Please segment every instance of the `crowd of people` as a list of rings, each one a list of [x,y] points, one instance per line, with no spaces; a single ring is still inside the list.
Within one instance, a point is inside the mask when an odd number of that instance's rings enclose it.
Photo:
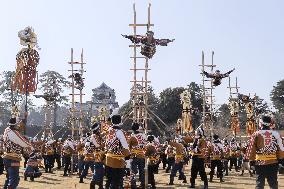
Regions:
[[[90,189],[98,188],[100,189],[147,188],[149,184],[151,188],[156,189],[155,177],[161,172],[169,173],[169,185],[174,185],[176,177],[191,188],[195,188],[195,182],[199,173],[203,186],[206,189],[216,176],[220,182],[224,182],[224,177],[228,176],[233,169],[241,176],[247,173],[252,177],[256,177],[256,189],[264,188],[266,178],[270,188],[278,189],[277,177],[279,165],[284,165],[284,152],[283,141],[278,132],[270,128],[272,121],[270,116],[263,115],[260,120],[259,130],[254,133],[247,141],[237,141],[235,137],[222,139],[216,134],[211,137],[206,137],[202,127],[198,127],[194,132],[167,138],[163,141],[152,135],[146,135],[141,124],[133,122],[130,133],[125,131],[121,128],[121,115],[114,115],[106,122],[98,122],[93,125],[90,132],[76,140],[69,136],[64,141],[60,138],[56,140],[51,138],[41,141],[25,138],[18,130],[17,118],[11,118],[6,129],[0,139],[0,174],[7,174],[3,189],[15,189],[19,184],[19,174],[20,162],[23,156],[24,162],[24,180],[30,179],[32,181],[42,175],[41,170],[50,173],[56,169],[63,169],[63,176],[77,173],[79,177],[78,182],[83,183],[88,174],[92,172],[92,178],[90,184]],[[184,170],[186,165],[191,165],[190,178],[186,178]],[[205,167],[210,169],[208,180]],[[163,170],[159,171],[159,165]]]

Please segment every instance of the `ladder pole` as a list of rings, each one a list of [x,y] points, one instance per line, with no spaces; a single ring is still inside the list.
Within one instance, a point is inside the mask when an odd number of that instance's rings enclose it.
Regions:
[[[133,67],[133,85],[132,91],[133,95],[131,98],[133,98],[133,122],[139,121],[137,119],[137,108],[135,107],[138,102],[137,101],[137,69],[137,46],[135,42],[134,44],[134,49],[133,47],[134,52]],[[134,23],[133,28],[134,36],[135,38],[137,30],[136,25],[136,9],[135,4],[134,2],[133,7],[134,16],[133,19]]]
[[[210,96],[210,102],[211,100],[210,109],[210,114],[211,118],[210,122],[211,124],[210,129],[211,137],[213,137],[213,79],[211,79],[211,83]],[[214,69],[213,71],[214,67],[214,51],[212,51],[212,60],[211,73],[213,73]]]
[[[205,116],[205,112],[206,98],[205,83],[205,76],[203,72],[205,71],[204,64],[204,60],[205,62],[204,57],[204,53],[202,50],[202,76],[203,90],[203,121],[204,123]]]
[[[80,114],[79,118],[80,116],[79,121],[79,134],[82,135],[83,135],[83,129],[84,131],[82,123],[83,116],[83,112],[82,108],[84,107],[82,107],[83,101],[83,94],[81,89],[80,91]],[[83,68],[84,63],[83,54],[83,49],[82,47],[81,56],[81,76],[83,81],[84,66]]]

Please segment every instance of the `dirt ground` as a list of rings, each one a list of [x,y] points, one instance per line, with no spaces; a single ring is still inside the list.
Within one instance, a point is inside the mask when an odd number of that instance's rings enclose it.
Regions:
[[[54,169],[54,173],[50,174],[51,173],[44,173],[40,178],[36,178],[34,182],[29,181],[24,181],[23,174],[24,169],[22,167],[20,170],[20,183],[18,189],[88,189],[91,177],[91,174],[88,175],[87,179],[84,180],[85,183],[79,183],[79,179],[77,175],[75,175],[68,177],[62,177],[63,171]],[[209,189],[251,189],[255,188],[255,177],[251,178],[246,171],[244,176],[239,176],[240,173],[237,173],[233,171],[228,176],[224,178],[225,182],[220,185],[219,180],[215,177],[212,183],[209,183]],[[176,178],[174,182],[176,184],[173,186],[168,186],[167,184],[169,181],[169,173],[165,173],[165,170],[160,169],[158,175],[155,175],[156,182],[157,184],[157,188],[164,189],[162,188],[169,189],[174,188],[181,189],[189,188],[189,184],[184,184]],[[279,175],[278,180],[279,184],[279,188],[284,188],[284,175]],[[196,181],[196,189],[202,188],[203,184],[201,183],[199,177]],[[187,166],[185,170],[186,176],[189,181],[190,175],[190,166]],[[0,188],[2,188],[5,179],[5,175],[0,175]],[[207,169],[207,173],[210,171]],[[267,185],[265,188],[269,188]]]

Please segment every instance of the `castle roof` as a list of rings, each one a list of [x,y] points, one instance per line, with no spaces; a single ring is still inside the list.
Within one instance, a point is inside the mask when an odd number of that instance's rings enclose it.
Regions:
[[[100,86],[92,90],[112,90],[110,87],[103,82]]]

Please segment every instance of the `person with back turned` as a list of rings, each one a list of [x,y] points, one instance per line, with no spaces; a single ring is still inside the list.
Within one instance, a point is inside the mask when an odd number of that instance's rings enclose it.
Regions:
[[[205,137],[203,128],[199,127],[195,132],[195,138],[192,149],[192,160],[191,173],[190,184],[191,182],[190,188],[195,188],[195,180],[197,177],[198,172],[200,176],[202,181],[204,182],[204,189],[208,189],[208,182],[207,175],[206,175],[204,163],[205,155],[207,149]]]
[[[7,127],[4,132],[3,138],[5,150],[6,150],[4,154],[3,158],[5,169],[7,173],[6,178],[6,180],[4,184],[4,189],[13,189],[17,188],[20,179],[19,174],[19,170],[21,158],[21,153],[24,148],[31,150],[33,150],[33,148],[31,144],[17,129],[18,129],[16,121],[16,117],[12,117],[9,122]]]
[[[111,118],[112,123],[112,127],[110,127],[108,133],[106,137],[105,149],[106,153],[106,160],[105,165],[106,175],[107,179],[105,188],[108,189],[122,189],[123,187],[123,179],[125,172],[125,168],[130,168],[130,153],[128,144],[124,133],[120,126],[121,124],[121,116],[119,115],[113,115]]]
[[[267,179],[268,185],[273,189],[278,189],[277,172],[278,174],[278,163],[284,165],[284,148],[282,140],[280,135],[277,131],[269,129],[272,122],[270,117],[266,115],[262,115],[259,122],[259,126],[260,130],[255,132],[250,138],[247,150],[244,159],[248,160],[255,161],[256,181],[256,189],[263,189],[265,184],[265,179]]]

